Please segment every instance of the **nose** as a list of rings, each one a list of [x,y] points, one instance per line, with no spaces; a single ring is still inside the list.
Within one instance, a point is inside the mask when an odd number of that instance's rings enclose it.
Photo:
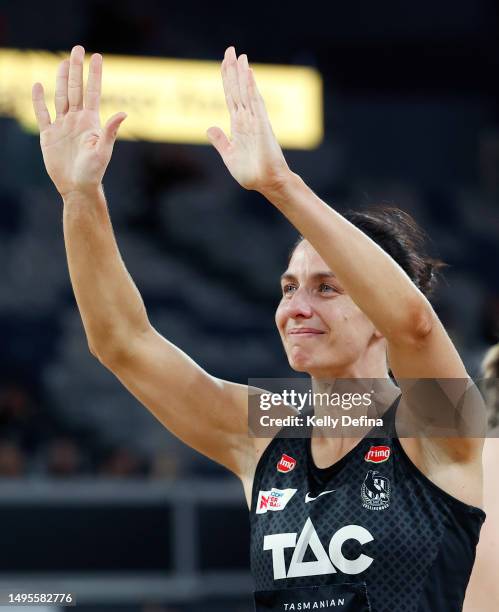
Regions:
[[[296,290],[291,299],[286,302],[288,316],[292,318],[299,318],[308,319],[313,316],[313,311],[308,293],[302,287]]]

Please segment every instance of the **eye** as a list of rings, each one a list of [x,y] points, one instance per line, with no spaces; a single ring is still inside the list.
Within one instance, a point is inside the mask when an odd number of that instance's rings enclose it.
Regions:
[[[336,288],[331,285],[326,283],[321,283],[319,286],[319,292],[324,293],[329,293],[336,292]]]
[[[284,296],[289,295],[293,293],[297,288],[297,286],[291,283],[286,283],[288,284],[283,285],[282,290]]]

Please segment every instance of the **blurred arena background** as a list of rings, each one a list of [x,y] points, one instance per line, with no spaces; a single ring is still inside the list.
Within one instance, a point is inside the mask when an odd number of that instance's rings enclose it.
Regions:
[[[0,117],[0,438],[0,591],[75,592],[80,610],[145,612],[246,611],[251,609],[247,513],[239,483],[218,466],[179,443],[151,417],[89,353],[67,273],[62,235],[61,202],[44,170],[38,139],[5,114]],[[350,3],[292,5],[133,1],[53,2],[48,6],[26,1],[0,3],[0,48],[64,51],[79,42],[92,52],[219,61],[227,44],[234,44],[254,62],[311,66],[321,73],[324,86],[324,139],[314,151],[285,151],[290,165],[328,202],[341,209],[389,202],[411,213],[431,236],[433,252],[449,264],[434,303],[471,373],[476,374],[484,349],[497,339],[499,312],[499,8],[492,0]],[[153,324],[212,374],[234,381],[290,375],[272,317],[279,298],[279,277],[296,234],[262,197],[238,188],[210,146],[119,141],[104,183],[122,256],[143,297]]]

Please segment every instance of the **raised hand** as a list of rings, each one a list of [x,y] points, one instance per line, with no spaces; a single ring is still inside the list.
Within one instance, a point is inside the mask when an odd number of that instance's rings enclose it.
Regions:
[[[267,193],[277,190],[290,172],[281,149],[273,133],[263,99],[259,92],[246,55],[242,54],[237,58],[234,47],[229,47],[226,51],[221,68],[225,97],[231,123],[231,135],[230,140],[219,127],[211,127],[207,132],[207,136],[222,158],[230,173],[242,187]]]
[[[114,144],[120,124],[126,117],[126,113],[117,113],[108,120],[105,126],[101,128],[99,114],[102,74],[102,55],[94,54],[91,58],[86,92],[83,92],[83,66],[85,51],[82,46],[75,46],[71,52],[70,60],[65,60],[59,65],[56,80],[55,101],[56,117],[53,123],[46,105],[43,86],[39,83],[34,84],[32,90],[32,101],[40,133],[40,141],[44,162],[48,173],[58,191],[63,197],[73,192],[92,192],[99,187],[112,154]]]

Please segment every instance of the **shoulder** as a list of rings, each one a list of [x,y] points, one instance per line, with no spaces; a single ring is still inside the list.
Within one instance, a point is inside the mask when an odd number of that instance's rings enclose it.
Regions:
[[[396,429],[402,447],[409,460],[418,471],[446,494],[465,504],[479,508],[483,507],[482,462],[483,438],[470,438],[463,432],[453,430],[450,424],[455,423],[452,403],[440,400],[436,402],[421,396],[417,405],[412,397],[408,403],[406,396],[402,395],[397,412],[396,421]]]
[[[416,438],[420,441],[417,447],[426,452],[426,460],[430,462],[435,461],[440,465],[444,462],[467,466],[481,463],[482,454],[487,418],[486,407],[481,392],[469,377],[464,378],[444,378],[406,379],[399,381],[402,392],[397,412],[397,431],[400,437]]]

